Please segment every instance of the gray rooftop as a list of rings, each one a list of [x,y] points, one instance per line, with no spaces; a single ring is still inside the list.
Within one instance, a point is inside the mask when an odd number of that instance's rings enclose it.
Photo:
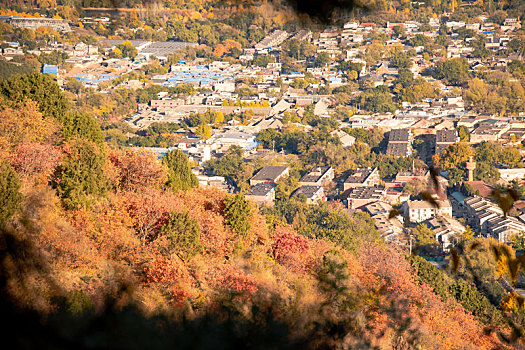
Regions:
[[[305,182],[309,183],[316,182],[332,167],[329,166],[322,166],[318,167],[314,167],[306,174],[300,179],[300,182]]]
[[[282,175],[282,173],[286,171],[289,168],[286,166],[266,166],[259,170],[259,172],[254,176],[253,176],[251,180],[265,181],[269,182],[273,182]]]
[[[373,187],[357,187],[349,189],[345,192],[344,196],[349,199],[375,199],[379,200],[385,193],[385,188],[382,186],[375,186]]]
[[[303,194],[308,198],[311,198],[320,191],[322,190],[322,187],[320,186],[301,186],[295,191],[294,195]]]
[[[374,170],[376,168],[367,167],[369,168],[357,168],[345,181],[345,183],[363,183],[370,175]]]
[[[387,149],[386,153],[391,155],[398,156],[408,156],[410,152],[409,146],[408,142],[404,143],[388,143]]]
[[[410,138],[410,130],[408,129],[394,129],[390,131],[389,138],[389,143],[392,142],[409,142]]]
[[[457,135],[456,130],[437,130],[436,135],[436,143],[453,143],[457,142]]]
[[[251,188],[247,195],[256,196],[264,196],[273,191],[276,185],[272,183],[259,183]]]
[[[174,53],[179,50],[183,49],[188,46],[195,46],[198,44],[192,43],[184,42],[168,41],[165,42],[154,42],[141,50],[140,49],[140,53],[146,54],[150,54],[154,56],[168,56]]]

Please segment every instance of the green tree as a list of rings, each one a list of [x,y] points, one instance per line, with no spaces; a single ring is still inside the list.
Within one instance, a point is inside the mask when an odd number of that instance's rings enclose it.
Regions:
[[[63,130],[65,138],[68,139],[74,137],[81,138],[93,142],[102,148],[104,145],[104,136],[102,131],[99,125],[95,119],[88,115],[75,110],[68,113],[65,117],[67,120],[64,125]]]
[[[387,91],[382,90],[377,88],[370,91],[363,93],[361,97],[361,101],[363,105],[364,109],[374,112],[378,112],[383,113],[388,112],[392,113],[396,111],[398,106],[393,102],[391,94]]]
[[[478,57],[484,60],[486,59],[492,55],[492,51],[486,48],[485,44],[487,43],[487,38],[483,35],[479,35],[472,43],[471,45],[474,49],[472,53],[473,57]]]
[[[306,79],[297,78],[293,80],[292,84],[291,84],[294,89],[303,89],[307,87],[308,85],[308,83],[304,80]]]
[[[249,218],[252,216],[252,209],[249,203],[245,199],[243,193],[238,193],[231,196],[227,196],[224,202],[225,206],[224,211],[225,220],[225,224],[230,227],[237,234],[242,237],[246,237],[246,236],[251,226]]]
[[[11,78],[12,76],[32,73],[34,70],[30,65],[26,64],[18,64],[4,61],[0,61],[0,79],[3,80]]]
[[[415,103],[427,98],[436,98],[439,94],[439,90],[435,89],[432,84],[426,81],[418,79],[408,86],[400,91],[399,96],[399,100],[403,101],[407,101],[411,103]]]
[[[467,142],[470,140],[470,133],[467,127],[462,125],[463,126],[459,126],[457,130],[460,141]]]
[[[443,270],[439,270],[429,262],[418,256],[410,256],[408,259],[413,267],[415,272],[421,281],[427,283],[433,290],[436,295],[440,296],[443,301],[453,298],[474,315],[479,318],[484,322],[490,322],[501,318],[500,311],[495,308],[491,303],[477,288],[460,277],[455,279],[447,275]]]
[[[176,149],[169,152],[162,157],[162,163],[168,167],[168,177],[167,186],[174,191],[179,190],[187,190],[193,187],[198,187],[199,183],[196,175],[192,173],[187,156],[181,151]]]
[[[231,183],[238,187],[247,181],[248,177],[246,170],[246,166],[243,160],[243,154],[244,152],[242,148],[238,146],[231,146],[228,150],[226,154],[217,160],[212,160],[207,163],[207,167],[211,169],[216,175],[223,176]]]
[[[517,148],[513,147],[503,147],[499,153],[498,156],[499,163],[509,168],[517,168],[522,167],[523,164],[522,159],[520,152]]]
[[[340,63],[340,69],[348,74],[352,71],[354,71],[358,73],[361,72],[362,69],[364,65],[365,64],[358,62],[344,61]]]
[[[406,34],[406,29],[404,27],[398,26],[394,26],[393,28],[393,32],[396,37],[397,38],[404,37]]]
[[[18,175],[14,169],[10,165],[5,162],[1,162],[0,165],[0,226],[4,225],[9,218],[13,215],[21,208],[21,204],[23,197],[20,191],[20,180]]]
[[[137,50],[130,41],[125,41],[118,45],[117,44],[117,49],[120,50],[122,57],[128,57],[131,59],[133,59],[137,56],[138,52]]]
[[[57,192],[62,199],[66,207],[72,209],[77,209],[83,206],[88,206],[97,198],[105,195],[109,185],[108,179],[104,173],[104,167],[106,160],[106,156],[95,143],[85,140],[77,138],[72,140],[68,149],[68,156],[65,162],[57,171]]]
[[[325,204],[313,206],[304,203],[294,197],[287,200],[283,200],[278,202],[275,208],[271,209],[277,217],[282,217],[288,224],[293,224],[298,233],[310,238],[325,239],[330,241],[352,252],[357,252],[363,243],[368,242],[374,242],[380,239],[379,234],[374,225],[374,220],[368,214],[362,213],[356,213],[352,215],[342,209],[334,209],[330,208]]]
[[[211,136],[211,127],[210,125],[206,125],[202,124],[197,126],[195,132],[201,139],[206,140],[210,138]]]
[[[472,149],[466,143],[460,142],[448,146],[442,154],[438,154],[433,157],[434,164],[442,168],[443,170],[448,172],[448,178],[451,183],[456,183],[465,179],[466,173],[466,162],[472,154]]]
[[[352,136],[356,138],[356,141],[368,144],[372,148],[377,147],[382,142],[384,138],[384,133],[377,127],[371,129],[359,128],[344,128],[343,130]]]
[[[328,251],[323,255],[323,259],[319,270],[317,274],[320,289],[324,292],[331,305],[341,307],[341,303],[348,297],[348,281],[350,276],[348,268],[348,262],[339,251],[333,249]]]
[[[410,41],[411,45],[414,47],[423,46],[427,44],[430,40],[428,37],[422,34],[417,34],[411,38]]]
[[[468,61],[464,58],[451,58],[453,59],[446,60],[442,62],[437,63],[434,72],[437,79],[442,79],[449,84],[458,85],[467,81],[469,77],[469,68]]]
[[[21,101],[26,97],[38,103],[39,108],[45,117],[50,117],[60,122],[64,123],[70,108],[67,99],[56,82],[49,76],[38,73],[33,73],[14,77],[2,82],[0,93],[6,97],[6,101]]]
[[[518,250],[525,250],[525,232],[521,232],[512,236],[509,241],[509,243],[512,247],[513,249]]]
[[[79,95],[84,89],[82,82],[81,82],[75,78],[67,78],[65,84],[65,88],[75,94]]]
[[[405,68],[400,68],[398,74],[398,82],[405,88],[411,85],[414,81],[414,76],[413,72],[409,69]]]
[[[187,212],[178,213],[176,212],[171,212],[168,221],[161,226],[160,231],[160,235],[167,237],[171,243],[171,249],[177,253],[183,260],[188,260],[203,251],[203,246],[200,240],[201,229],[197,221],[193,218],[191,218]]]
[[[392,50],[390,64],[395,67],[400,68],[410,69],[412,65],[412,63],[408,54],[401,50]]]
[[[489,184],[495,184],[500,178],[500,174],[496,167],[495,167],[493,163],[485,162],[477,162],[476,167],[474,171],[474,179],[477,180],[483,181]]]
[[[254,61],[254,65],[256,65],[260,67],[265,67],[270,63],[274,63],[275,61],[275,57],[270,55],[258,55],[255,59]]]
[[[326,52],[322,52],[318,53],[316,58],[316,62],[319,67],[324,67],[331,62],[331,60],[330,55]]]

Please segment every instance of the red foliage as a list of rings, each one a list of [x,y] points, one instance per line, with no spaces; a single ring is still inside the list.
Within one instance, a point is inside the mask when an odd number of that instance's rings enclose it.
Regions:
[[[22,143],[13,148],[10,162],[13,167],[19,174],[22,178],[36,177],[40,176],[46,179],[60,163],[63,156],[62,152],[56,147],[48,144],[30,143]]]
[[[222,216],[223,202],[225,195],[223,191],[204,189],[193,189],[183,194],[179,199],[185,209],[193,218],[197,220],[201,228],[201,233],[200,240],[208,254],[220,256],[229,255],[233,248],[233,238],[230,231],[225,228],[224,223],[224,217]]]
[[[308,239],[294,231],[289,225],[285,227],[277,227],[273,237],[272,252],[274,259],[281,264],[293,268],[302,270],[306,269],[307,263],[309,259],[309,253],[310,245]]]
[[[225,266],[221,267],[213,268],[209,271],[209,277],[212,283],[213,287],[224,292],[230,293],[247,297],[255,293],[258,289],[256,281],[254,277],[246,274],[245,272],[232,266]]]
[[[170,210],[179,211],[179,206],[174,197],[166,193],[150,189],[149,191],[138,193],[126,193],[125,196],[126,207],[137,235],[141,240],[143,244],[155,238],[161,225],[166,222],[169,216]]]
[[[145,275],[145,283],[154,283],[173,284],[188,279],[188,274],[185,265],[181,260],[174,257],[167,257],[161,254],[154,254],[151,258],[151,260],[144,269]]]
[[[180,307],[184,305],[184,302],[191,294],[178,286],[174,286],[169,292],[169,301],[175,306]]]

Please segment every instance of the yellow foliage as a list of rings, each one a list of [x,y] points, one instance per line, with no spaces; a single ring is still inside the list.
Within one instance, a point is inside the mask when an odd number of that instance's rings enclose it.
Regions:
[[[517,312],[519,310],[520,304],[518,299],[520,298],[517,294],[513,292],[514,293],[508,293],[505,297],[500,303],[500,307],[503,311],[513,313]]]
[[[38,103],[28,100],[11,107],[6,108],[0,111],[0,136],[3,137],[12,144],[17,144],[23,142],[43,142],[49,139],[58,129],[56,123],[49,119],[44,119],[41,112],[38,109]]]
[[[214,122],[214,123],[218,123],[219,124],[224,122],[224,114],[222,112],[218,112],[216,115]],[[227,103],[227,101],[224,101],[223,104],[224,106],[224,103]]]

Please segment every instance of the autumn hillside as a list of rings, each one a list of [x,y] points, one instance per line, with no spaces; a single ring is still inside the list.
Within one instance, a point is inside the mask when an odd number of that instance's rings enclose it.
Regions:
[[[229,195],[219,190],[199,190],[184,156],[175,152],[159,161],[151,154],[128,149],[112,149],[105,145],[97,121],[70,108],[69,102],[53,81],[39,74],[12,78],[2,83],[0,109],[0,220],[3,231],[0,242],[0,271],[1,313],[11,321],[5,330],[20,348],[120,348],[124,349],[185,348],[379,348],[472,349],[501,347],[499,338],[483,329],[494,321],[485,313],[500,314],[493,306],[469,310],[464,298],[427,284],[416,272],[421,268],[439,275],[438,271],[419,260],[407,260],[404,254],[380,241],[370,218],[350,215],[337,206],[322,206],[314,210],[293,201],[269,215],[264,215],[238,195]],[[473,290],[471,284],[461,281],[465,293]],[[458,284],[447,276],[450,286]],[[476,291],[479,301],[487,300]]]

